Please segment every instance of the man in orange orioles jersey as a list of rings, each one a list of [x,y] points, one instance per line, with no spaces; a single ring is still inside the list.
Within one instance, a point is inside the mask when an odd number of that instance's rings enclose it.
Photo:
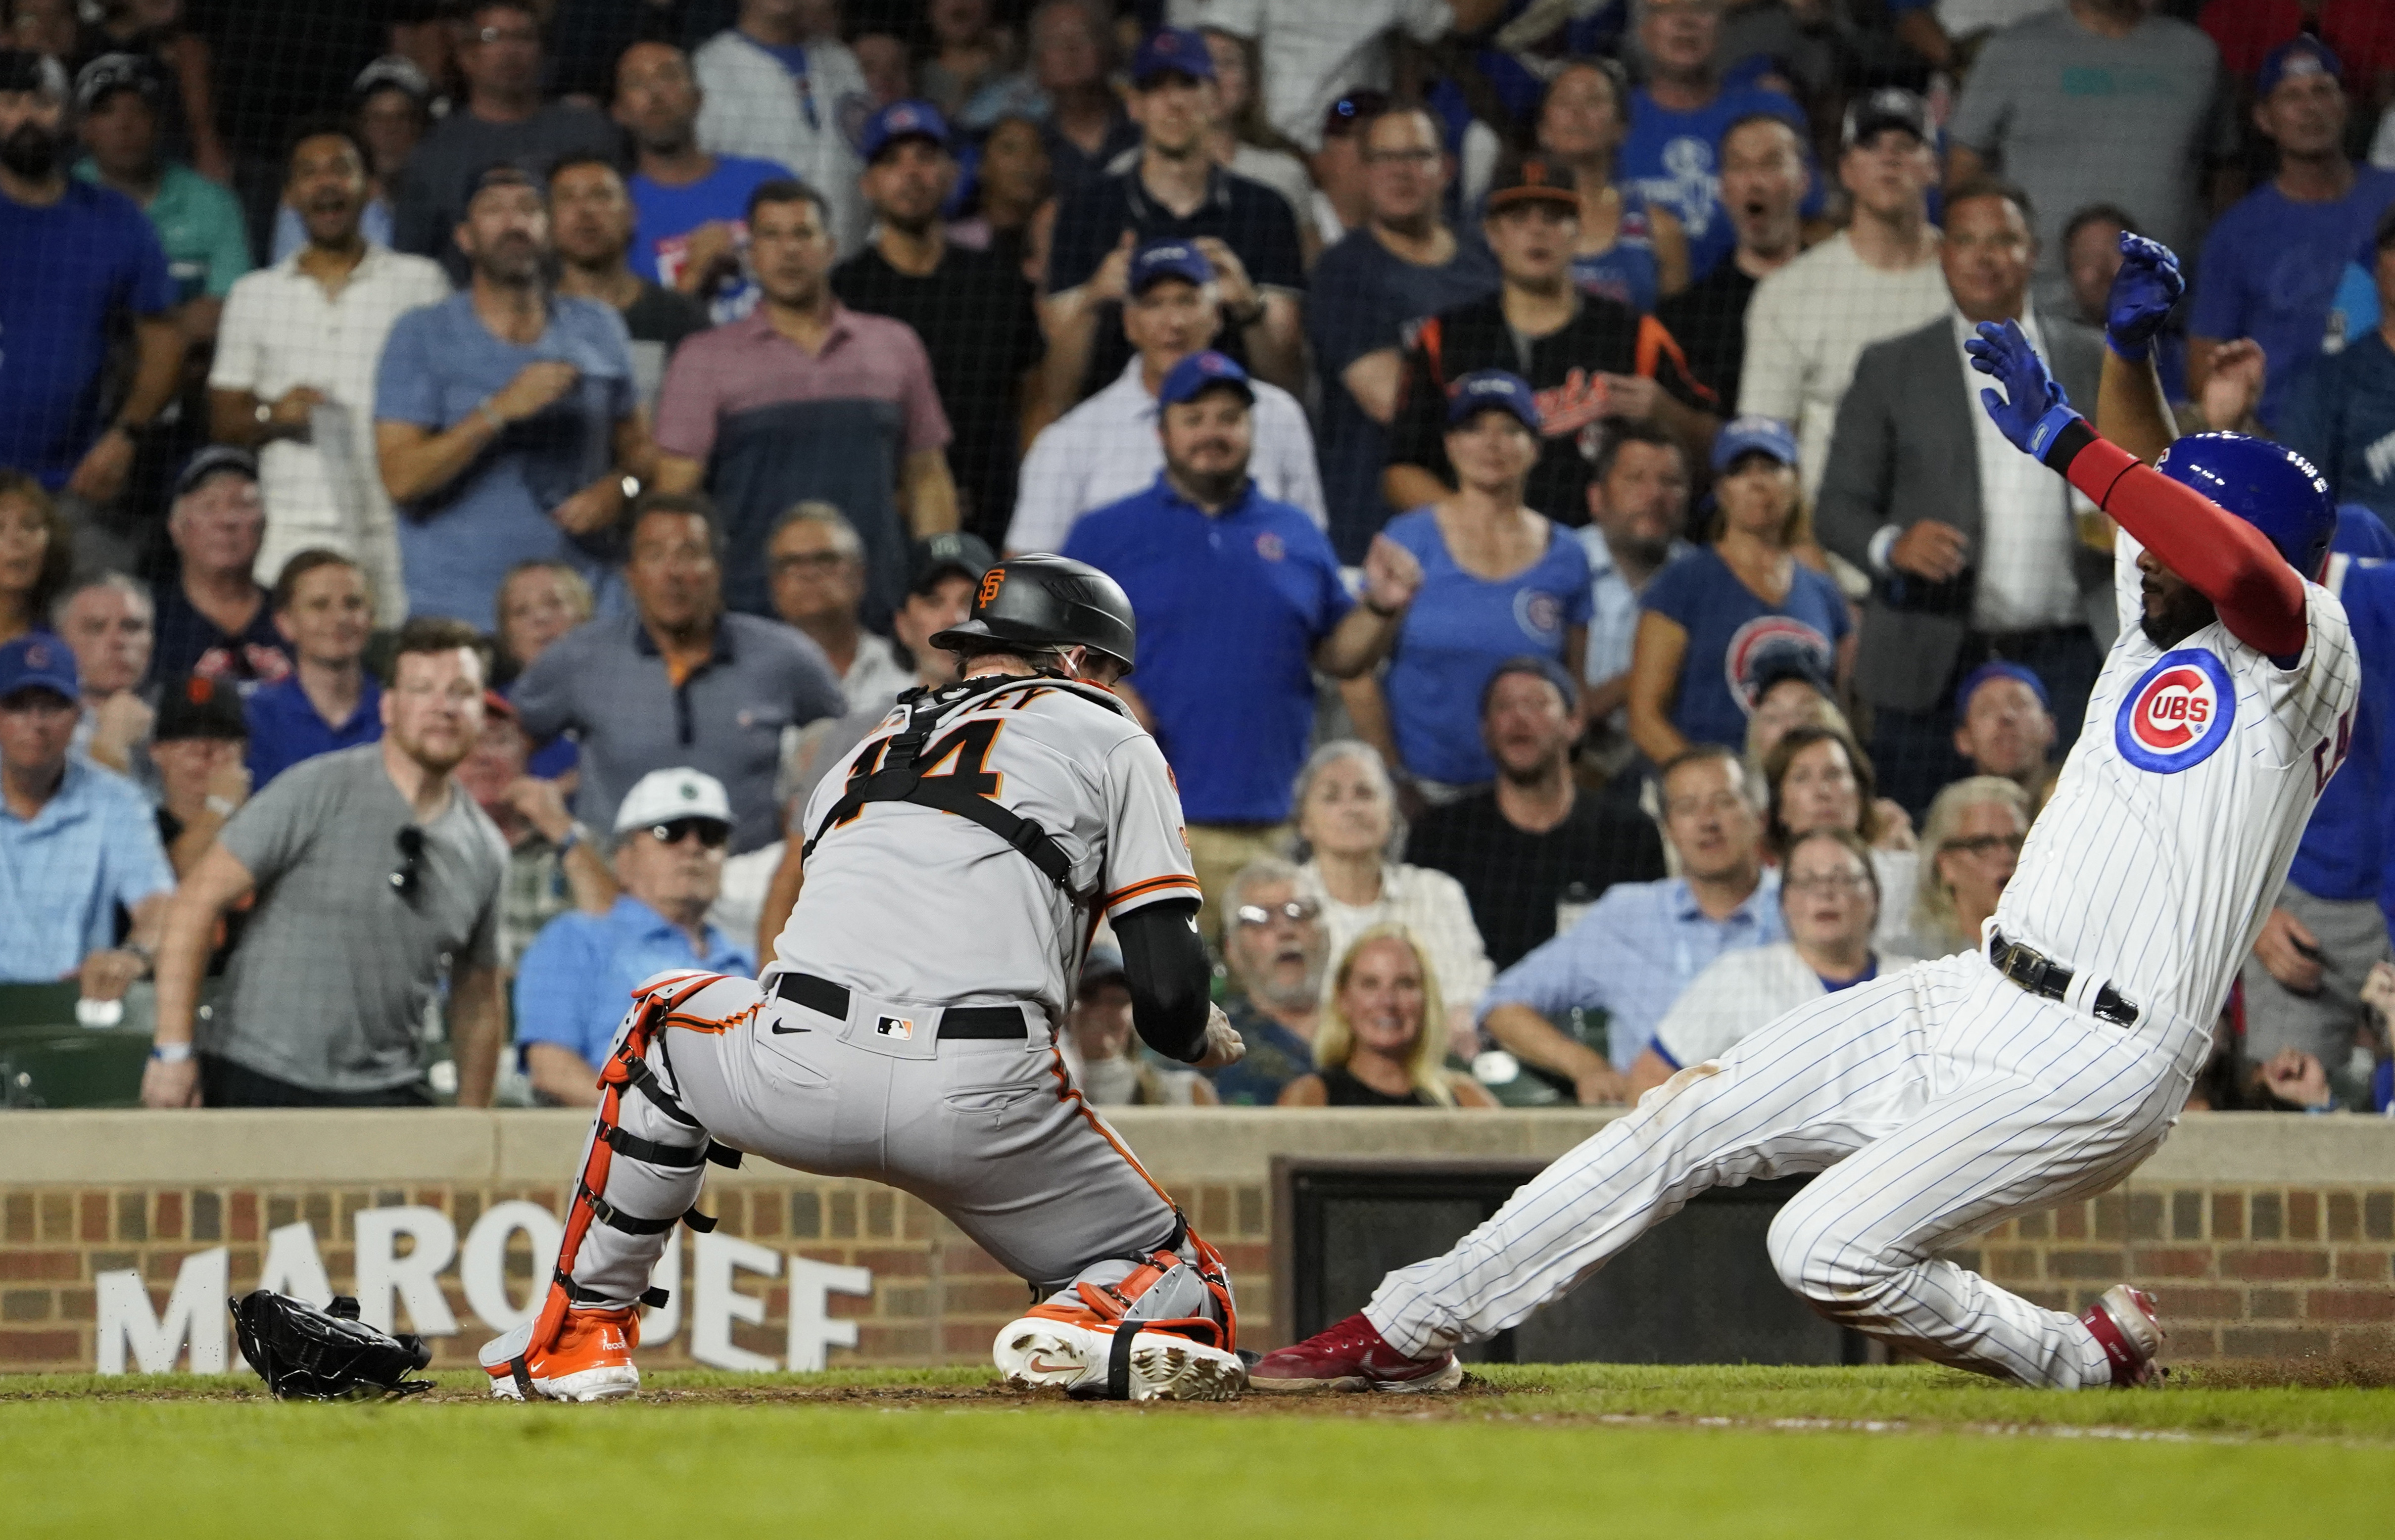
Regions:
[[[1135,620],[1121,588],[1093,567],[1037,554],[989,570],[969,619],[931,639],[966,659],[959,683],[903,695],[885,724],[819,785],[804,811],[803,887],[761,981],[679,971],[645,981],[616,1036],[549,1292],[538,1317],[481,1350],[495,1396],[592,1401],[636,1392],[637,1310],[672,1226],[693,1212],[705,1165],[748,1152],[817,1175],[869,1177],[920,1195],[1032,1286],[1042,1301],[999,1333],[994,1356],[1011,1384],[1119,1399],[1228,1399],[1244,1386],[1234,1301],[1224,1265],[1067,1081],[1053,1042],[1098,914],[1110,920],[1123,955],[1138,1032],[1158,1052],[1204,1070],[1235,1063],[1244,1045],[1209,997],[1211,969],[1194,923],[1198,902],[1176,794],[1158,746],[1105,687],[1131,671]]]

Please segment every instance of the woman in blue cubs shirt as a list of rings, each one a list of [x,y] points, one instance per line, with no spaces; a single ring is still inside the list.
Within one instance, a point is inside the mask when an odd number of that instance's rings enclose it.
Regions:
[[[1629,130],[1629,87],[1620,67],[1610,59],[1590,59],[1568,62],[1546,88],[1535,120],[1539,149],[1556,165],[1567,170],[1581,201],[1580,231],[1571,264],[1572,282],[1581,292],[1606,296],[1644,313],[1652,312],[1659,299],[1687,287],[1690,278],[1687,241],[1678,217],[1666,207],[1649,203],[1633,183],[1615,178],[1617,153]]]
[[[1464,375],[1450,388],[1444,445],[1460,489],[1447,498],[1392,519],[1383,533],[1415,555],[1424,573],[1422,586],[1405,616],[1385,677],[1376,687],[1369,678],[1344,688],[1359,731],[1436,801],[1445,790],[1486,783],[1496,775],[1479,730],[1478,706],[1486,683],[1506,660],[1529,652],[1555,658],[1580,678],[1592,603],[1590,573],[1581,543],[1523,502],[1526,480],[1540,455],[1539,412],[1529,385],[1510,372],[1484,370]]]
[[[1795,470],[1797,445],[1786,427],[1773,418],[1739,417],[1722,428],[1713,452],[1719,528],[1713,542],[1674,560],[1653,579],[1643,597],[1631,668],[1628,704],[1630,733],[1641,751],[1658,766],[1697,743],[1742,746],[1753,704],[1744,681],[1748,665],[1764,649],[1794,645],[1813,653],[1824,672],[1844,682],[1852,658],[1851,618],[1844,597],[1831,579],[1798,562],[1793,553],[1804,525]]]

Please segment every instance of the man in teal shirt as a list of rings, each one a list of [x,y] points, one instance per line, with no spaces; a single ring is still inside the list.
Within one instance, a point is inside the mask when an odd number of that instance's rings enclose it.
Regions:
[[[93,59],[76,75],[75,100],[80,134],[88,154],[73,168],[79,178],[120,191],[139,205],[156,229],[176,288],[187,338],[212,339],[223,300],[235,281],[254,266],[240,205],[229,190],[160,153],[159,102],[165,86],[151,60],[130,53],[111,53]]]

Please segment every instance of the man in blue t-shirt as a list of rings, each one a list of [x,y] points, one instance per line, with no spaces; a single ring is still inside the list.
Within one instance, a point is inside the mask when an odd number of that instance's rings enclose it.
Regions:
[[[411,613],[454,616],[486,631],[496,629],[496,597],[506,573],[523,561],[554,560],[573,566],[597,590],[608,583],[625,505],[624,480],[654,478],[653,449],[640,414],[628,332],[614,309],[598,301],[551,294],[543,277],[552,244],[542,187],[523,173],[503,165],[483,173],[455,237],[472,268],[471,285],[448,300],[402,315],[391,330],[378,368],[374,409],[381,475],[400,512],[399,540]]]
[[[2291,387],[2321,348],[2345,264],[2395,199],[2395,173],[2355,164],[2345,151],[2348,103],[2335,55],[2315,38],[2300,35],[2270,52],[2257,79],[2254,123],[2278,148],[2274,178],[2222,214],[2204,243],[2191,301],[2188,391],[2200,398],[2219,347],[2247,336],[2261,344],[2269,360],[2269,379],[2257,415],[2274,428]]]
[[[183,349],[172,314],[177,297],[157,233],[139,207],[122,194],[66,176],[67,83],[61,67],[45,55],[0,48],[0,465],[21,470],[65,497],[65,510],[76,528],[78,557],[88,566],[131,566],[131,535],[100,512],[122,493],[135,457],[137,433],[147,428],[174,394]],[[100,421],[101,375],[113,321],[131,317],[139,355],[127,396],[105,428]]]
[[[2314,360],[2298,377],[2281,408],[2278,432],[2283,441],[2312,461],[2340,502],[2363,504],[2385,517],[2395,518],[2395,208],[2380,217],[2368,256],[2375,288],[2389,302],[2341,350]]]
[[[1691,280],[1701,278],[1736,244],[1736,232],[1720,200],[1719,143],[1724,131],[1743,117],[1777,112],[1806,135],[1806,116],[1798,104],[1776,90],[1725,86],[1716,59],[1720,26],[1717,0],[1648,0],[1638,22],[1638,41],[1647,66],[1647,82],[1633,93],[1629,134],[1620,151],[1616,176],[1648,200],[1676,213],[1687,232]],[[1819,180],[1807,200],[1807,214],[1819,206]]]
[[[643,40],[629,46],[618,60],[613,117],[632,140],[636,167],[627,184],[637,216],[630,262],[635,272],[707,303],[716,323],[737,319],[753,308],[758,294],[742,263],[748,242],[745,212],[750,191],[764,182],[795,175],[774,160],[708,152],[697,144],[696,121],[703,98],[687,54],[671,44]]]
[[[1315,268],[1306,326],[1323,380],[1323,416],[1318,444],[1332,542],[1343,561],[1358,561],[1391,512],[1380,486],[1403,377],[1403,352],[1420,322],[1496,291],[1502,281],[1495,262],[1476,232],[1450,230],[1439,216],[1450,172],[1435,121],[1420,107],[1384,111],[1360,127],[1367,222],[1324,253]]]
[[[1200,924],[1211,931],[1224,886],[1242,864],[1273,850],[1307,750],[1316,708],[1312,669],[1347,679],[1371,667],[1387,651],[1422,576],[1414,559],[1384,538],[1375,539],[1364,563],[1364,601],[1351,600],[1327,540],[1302,510],[1261,495],[1248,476],[1254,394],[1244,369],[1211,349],[1193,354],[1166,373],[1158,393],[1164,468],[1152,487],[1078,520],[1062,554],[1104,570],[1122,586],[1139,619],[1137,692],[1177,781],[1192,857],[1209,908]]]
[[[2386,876],[2385,679],[2395,666],[2384,647],[2395,619],[2383,562],[2395,555],[2395,534],[2367,508],[2341,506],[2325,585],[2345,602],[2364,678],[2364,694],[2339,735],[2346,760],[2323,789],[2305,829],[2287,878],[2241,971],[2246,1059],[2259,1064],[2289,1047],[2312,1054],[2327,1068],[2345,1105],[2359,1104],[2362,1091],[2344,1073],[2364,1009],[2360,990],[2375,964],[2395,959],[2380,899]]]

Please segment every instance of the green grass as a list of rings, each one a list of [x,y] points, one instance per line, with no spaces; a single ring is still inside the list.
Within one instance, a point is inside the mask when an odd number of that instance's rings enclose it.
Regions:
[[[1180,1534],[1430,1537],[1653,1534],[1678,1537],[2215,1534],[2353,1532],[2383,1522],[2380,1473],[2395,1445],[2395,1389],[2191,1387],[2153,1394],[2041,1395],[1925,1369],[1647,1368],[1580,1365],[1489,1369],[1486,1391],[1446,1398],[1339,1397],[1244,1402],[1235,1408],[1088,1406],[986,1393],[986,1370],[770,1376],[655,1375],[656,1400],[589,1407],[525,1407],[480,1402],[476,1375],[444,1375],[437,1400],[373,1406],[275,1405],[241,1379],[44,1376],[0,1380],[1,1526],[11,1535],[631,1535],[731,1534],[1028,1536]]]

